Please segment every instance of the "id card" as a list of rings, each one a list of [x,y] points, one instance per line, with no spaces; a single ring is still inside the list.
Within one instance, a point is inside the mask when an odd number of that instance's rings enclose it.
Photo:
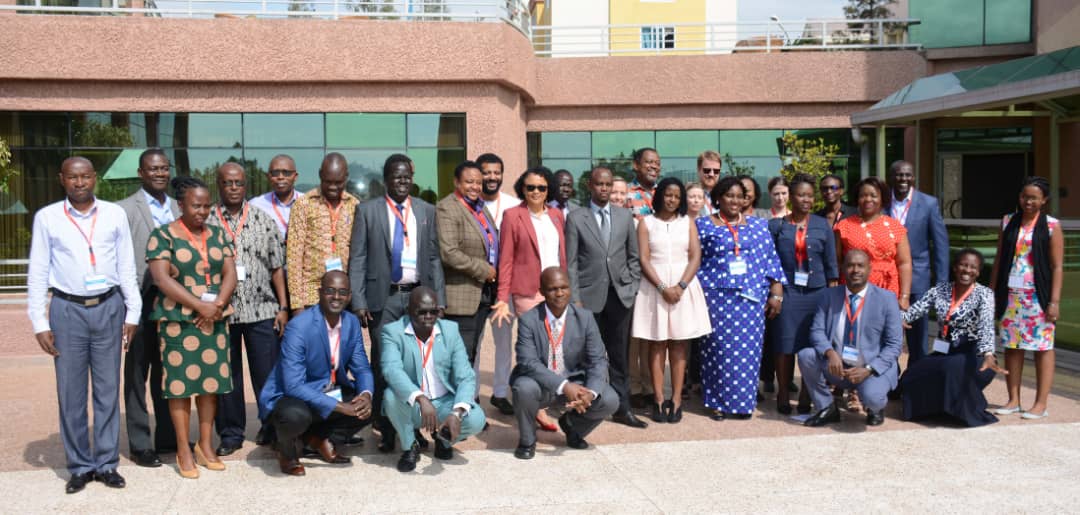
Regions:
[[[335,387],[325,391],[326,395],[338,402],[342,402],[342,393],[340,387]]]
[[[796,286],[804,287],[807,286],[809,278],[809,272],[802,272],[796,271],[794,275],[794,281]]]
[[[1014,289],[1028,289],[1025,283],[1024,278],[1022,274],[1014,274],[1010,273],[1008,280],[1008,287]]]
[[[246,280],[246,267],[242,265],[236,265],[235,268],[237,276],[237,281],[242,281]]]
[[[756,296],[751,293],[744,291],[740,291],[738,295],[754,303],[760,302],[760,298]]]
[[[734,276],[743,275],[747,273],[747,262],[740,257],[737,257],[728,262],[729,274]]]
[[[401,266],[404,268],[408,268],[417,269],[417,261],[416,256],[410,256],[402,255],[401,260]]]
[[[342,261],[340,257],[336,257],[325,260],[325,272],[336,271],[343,271]]]
[[[217,293],[211,292],[204,292],[200,297],[200,301],[207,302],[211,303],[216,301],[217,297]]]
[[[848,346],[844,346],[842,349],[842,360],[846,365],[853,366],[857,366],[860,358],[859,352],[857,348]]]
[[[102,274],[89,274],[84,277],[84,287],[90,292],[95,292],[107,290],[108,286],[106,276]]]
[[[952,345],[947,341],[939,338],[935,338],[932,345],[932,349],[931,353],[937,353],[948,354]]]

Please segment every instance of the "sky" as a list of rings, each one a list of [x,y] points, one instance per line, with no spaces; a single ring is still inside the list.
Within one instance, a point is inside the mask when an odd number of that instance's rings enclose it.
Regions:
[[[738,21],[768,21],[770,16],[777,15],[781,21],[786,19],[795,20],[829,18],[844,18],[842,7],[849,3],[845,0],[739,0],[737,10]]]

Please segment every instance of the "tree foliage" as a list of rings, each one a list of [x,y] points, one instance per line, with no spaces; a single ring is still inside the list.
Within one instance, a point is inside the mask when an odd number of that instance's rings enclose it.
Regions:
[[[0,137],[0,191],[5,193],[9,191],[9,181],[13,178],[18,175],[18,170],[10,165],[12,156],[9,148],[4,140]]]
[[[794,132],[786,132],[782,139],[786,156],[790,161],[780,172],[789,182],[796,174],[805,174],[813,177],[815,184],[819,184],[821,178],[833,171],[833,164],[839,151],[839,145],[826,143],[824,138],[808,139],[799,138]],[[814,209],[820,209],[823,205],[823,201],[819,198],[815,203]]]
[[[896,4],[898,0],[848,0],[848,5],[843,7],[845,17],[849,19],[882,19],[891,18],[893,14],[889,6]]]
[[[736,161],[729,152],[723,155],[723,163],[728,175],[739,176],[746,175],[753,176],[755,172],[755,166],[746,161]]]

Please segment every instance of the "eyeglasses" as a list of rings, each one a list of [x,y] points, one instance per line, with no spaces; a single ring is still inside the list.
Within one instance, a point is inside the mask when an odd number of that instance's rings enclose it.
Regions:
[[[350,290],[346,288],[339,288],[325,287],[319,289],[319,292],[325,295],[335,295],[343,297],[350,295]]]
[[[417,316],[437,316],[440,310],[437,309],[421,309],[417,311]]]
[[[524,187],[527,192],[539,191],[543,193],[548,191],[548,187],[545,185],[525,185]]]
[[[245,181],[239,180],[233,180],[231,181],[222,181],[222,187],[226,188],[235,187],[241,187],[245,185]]]
[[[174,167],[170,165],[165,165],[161,166],[144,168],[145,171],[151,174],[169,174]]]
[[[722,169],[718,168],[702,168],[701,170],[704,175],[719,175]]]
[[[269,170],[268,173],[271,177],[277,178],[282,177],[289,177],[297,173],[295,170],[279,169],[275,169],[273,170]]]
[[[822,186],[823,191],[824,190],[831,191],[837,191],[841,189],[842,189],[842,187],[838,185],[828,185],[826,186]]]

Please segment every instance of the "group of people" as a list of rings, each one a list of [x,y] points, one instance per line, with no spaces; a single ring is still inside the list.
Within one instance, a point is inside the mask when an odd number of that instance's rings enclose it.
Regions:
[[[221,458],[241,449],[246,429],[242,348],[259,407],[258,445],[273,444],[282,473],[303,476],[302,455],[345,464],[341,446],[362,442],[356,431],[370,424],[380,433],[379,451],[403,450],[396,468],[408,473],[433,439],[435,458],[451,459],[454,444],[487,427],[477,384],[481,335],[489,324],[496,354],[490,406],[517,420],[517,459],[534,457],[537,430],[562,431],[570,448],[583,449],[590,432],[605,418],[637,429],[648,426],[634,411],[645,407],[653,423],[679,423],[691,385],[698,386],[711,419],[749,419],[761,399],[759,377],[776,395],[777,411],[790,415],[796,357],[804,379],[798,409],[811,427],[838,421],[843,394],[866,411],[868,425],[881,424],[890,391],[901,395],[905,420],[945,414],[969,426],[994,422],[981,391],[996,373],[1008,373],[1009,402],[996,413],[1044,418],[1053,369],[1053,339],[1061,288],[1063,237],[1057,220],[1041,212],[1050,195],[1045,179],[1026,180],[1015,213],[1005,217],[990,287],[976,284],[984,257],[972,248],[958,252],[949,268],[947,235],[935,199],[916,190],[911,164],[897,161],[884,182],[870,177],[855,185],[856,209],[843,205],[844,182],[839,176],[775,178],[767,185],[773,208],[757,209],[758,184],[749,176],[722,176],[720,154],[707,150],[697,158],[698,183],[660,176],[660,154],[650,147],[634,152],[630,183],[602,165],[589,171],[587,205],[575,203],[573,175],[536,166],[519,175],[510,194],[503,192],[503,161],[490,153],[454,168],[454,192],[432,205],[412,195],[414,167],[407,155],[393,153],[383,164],[385,194],[362,202],[348,191],[348,163],[340,153],[327,154],[319,169],[319,188],[297,193],[295,160],[284,154],[272,158],[267,174],[272,190],[248,200],[246,171],[230,162],[216,169],[216,201],[201,179],[174,175],[163,150],[149,149],[139,157],[140,190],[117,204],[94,198],[96,173],[88,159],[65,159],[58,176],[66,198],[35,213],[28,285],[29,314],[38,344],[55,359],[61,430],[73,494],[95,479],[115,488],[126,484],[118,473],[120,360],[131,458],[140,466],[162,466],[159,454],[175,452],[180,476],[196,479],[199,468],[225,470]],[[1019,378],[1025,350],[1037,351],[1038,393],[1030,410],[1020,408]],[[87,379],[93,383],[94,445],[88,441]],[[941,330],[928,346],[926,314],[933,308]],[[193,445],[188,441],[193,396],[199,421]],[[909,359],[902,377],[898,360],[906,338]],[[996,344],[1006,348],[1006,369],[996,365]],[[157,423],[151,432],[147,404],[147,383]],[[665,397],[665,364],[670,367],[671,397]],[[819,188],[826,206],[812,213]],[[370,335],[370,354],[365,350],[361,327]]]

